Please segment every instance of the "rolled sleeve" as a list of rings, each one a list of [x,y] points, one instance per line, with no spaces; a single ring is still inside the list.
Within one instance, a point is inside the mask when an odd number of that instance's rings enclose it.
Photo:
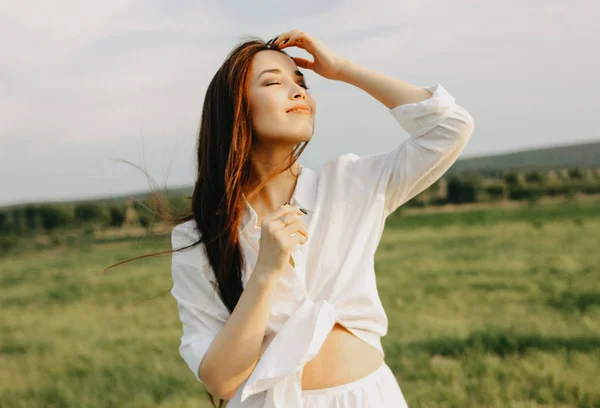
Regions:
[[[216,336],[209,331],[199,327],[196,323],[196,317],[189,310],[184,307],[179,306],[179,312],[180,318],[183,323],[183,334],[179,348],[179,353],[190,369],[198,382],[205,383],[199,376],[199,367],[212,342]]]
[[[397,106],[389,110],[392,115],[406,132],[412,137],[418,137],[425,134],[439,125],[452,114],[456,107],[456,103],[455,98],[440,84],[422,87],[432,93],[430,97],[420,102],[405,104]]]
[[[229,317],[229,311],[216,292],[216,281],[202,243],[188,249],[172,253],[172,270],[173,286],[170,293],[176,301],[183,332],[179,348],[179,352],[198,382],[205,383],[199,376],[199,367],[212,342]],[[172,247],[176,249],[188,246],[197,240],[192,231],[180,224],[173,229],[172,236]]]
[[[425,87],[432,95],[421,102],[400,105],[389,110],[392,116],[410,136],[392,151],[361,156],[352,153],[342,156],[346,162],[345,169],[353,178],[360,180],[373,194],[367,198],[375,197],[384,200],[384,217],[386,217],[403,204],[430,186],[444,174],[457,159],[469,140],[474,130],[474,121],[468,111],[456,103],[455,98],[440,84]]]

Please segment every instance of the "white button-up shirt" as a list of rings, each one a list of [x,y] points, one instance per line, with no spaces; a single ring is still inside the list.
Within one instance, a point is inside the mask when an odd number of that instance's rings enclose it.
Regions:
[[[425,88],[434,94],[421,102],[395,106],[390,112],[400,125],[410,136],[391,151],[363,156],[347,153],[325,163],[318,172],[303,165],[290,204],[306,209],[308,213],[303,216],[308,228],[308,240],[291,253],[295,266],[288,264],[274,290],[271,312],[259,360],[249,378],[241,385],[227,407],[268,408],[302,408],[301,379],[303,366],[315,356],[337,321],[352,333],[384,354],[380,339],[387,331],[388,321],[377,291],[374,258],[388,215],[439,179],[459,157],[474,129],[474,120],[439,83]],[[231,315],[215,289],[216,279],[203,246],[199,245],[173,254],[172,261],[173,287],[170,294],[176,299],[183,328],[179,352],[198,381],[202,382],[198,375],[199,365],[215,337]],[[246,200],[246,208],[240,225],[241,243],[246,263],[242,282],[245,287],[256,264],[261,230],[257,222],[257,214]],[[172,232],[172,245],[175,250],[200,239],[193,219],[175,227]]]

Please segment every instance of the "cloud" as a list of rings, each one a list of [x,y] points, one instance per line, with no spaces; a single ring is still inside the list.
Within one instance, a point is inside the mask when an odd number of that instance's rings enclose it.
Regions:
[[[355,0],[326,2],[307,0],[300,5],[263,1],[239,4],[187,0],[179,2],[114,0],[99,2],[62,1],[53,3],[27,0],[5,3],[0,10],[0,25],[4,41],[0,43],[0,110],[3,114],[0,129],[0,174],[14,174],[19,167],[18,178],[2,182],[5,202],[16,199],[70,196],[89,191],[112,192],[117,186],[146,188],[143,177],[122,175],[108,157],[119,156],[140,163],[142,136],[150,153],[149,169],[165,167],[168,163],[150,163],[164,158],[167,150],[174,160],[171,182],[178,184],[192,181],[195,137],[207,84],[234,44],[251,35],[267,39],[295,27],[317,37],[341,55],[383,73],[420,85],[442,83],[476,118],[478,134],[471,141],[464,154],[478,154],[569,141],[595,134],[593,117],[598,81],[599,57],[592,50],[600,48],[600,33],[594,20],[598,6],[585,1],[478,2],[474,0],[380,1],[373,3]],[[317,168],[321,162],[345,151],[366,154],[391,148],[405,137],[383,106],[358,88],[327,80],[310,71],[304,70],[320,109],[314,139],[304,154],[304,164]],[[288,48],[289,55],[312,58],[301,49]],[[362,137],[369,132],[369,143]]]

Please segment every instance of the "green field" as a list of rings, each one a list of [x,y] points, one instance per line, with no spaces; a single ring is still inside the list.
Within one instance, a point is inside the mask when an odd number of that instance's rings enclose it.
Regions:
[[[526,207],[521,209],[390,217],[376,256],[377,283],[389,320],[389,332],[383,339],[387,363],[394,371],[410,407],[600,407],[600,201]],[[24,407],[121,407],[210,407],[202,385],[198,384],[177,352],[181,331],[175,303],[169,293],[171,287],[170,255],[136,261],[111,270],[101,277],[95,274],[102,268],[127,257],[170,248],[169,236],[144,239],[103,239],[84,238],[56,248],[30,248],[0,257],[0,400],[1,408]]]

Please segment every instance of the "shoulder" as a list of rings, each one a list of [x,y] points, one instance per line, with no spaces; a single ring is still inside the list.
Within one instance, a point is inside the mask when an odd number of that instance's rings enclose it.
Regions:
[[[324,164],[321,170],[324,179],[326,179],[331,183],[340,183],[345,186],[358,185],[363,189],[369,187],[370,175],[377,170],[374,166],[376,155],[361,156],[352,152],[346,152],[335,157]]]
[[[329,160],[324,164],[323,168],[335,168],[341,166],[349,162],[356,161],[359,157],[357,154],[348,152],[339,155],[334,158]]]
[[[171,242],[173,251],[172,255],[173,267],[183,265],[183,269],[187,270],[191,267],[196,269],[201,268],[206,274],[211,275],[209,260],[204,243],[198,243],[201,235],[197,229],[194,219],[176,225],[171,232]]]
[[[380,162],[379,158],[383,156],[383,152],[366,155],[361,155],[351,152],[345,152],[347,153],[340,154],[334,158],[328,161],[324,164],[323,169],[330,174],[345,174],[359,172],[363,172],[367,170],[373,170],[369,168],[375,162]]]
[[[195,220],[192,219],[176,225],[171,232],[171,239],[173,248],[177,247],[190,245],[190,244],[199,240],[201,235],[197,229]]]
[[[189,220],[184,222],[177,225],[173,228],[173,232],[177,231],[178,232],[196,231],[196,223],[194,219],[193,218]]]
[[[211,315],[221,321],[225,321],[228,316],[228,310],[217,293],[218,284],[215,274],[208,257],[204,243],[198,243],[200,235],[196,229],[196,224],[193,219],[177,225],[173,228],[171,233],[173,246],[171,270],[173,282],[171,293],[179,305],[191,312],[195,317]]]
[[[338,176],[343,175],[347,172],[354,162],[360,158],[357,154],[353,153],[343,153],[325,162],[322,166],[317,173],[319,179],[329,179],[334,178]]]

